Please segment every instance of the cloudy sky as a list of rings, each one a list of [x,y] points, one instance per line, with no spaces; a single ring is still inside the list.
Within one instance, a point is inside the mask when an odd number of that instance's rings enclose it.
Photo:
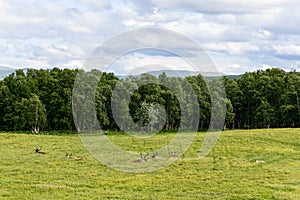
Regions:
[[[0,66],[17,68],[24,67],[40,68],[63,67],[80,67],[93,51],[98,46],[112,37],[122,33],[140,28],[162,28],[182,34],[193,40],[202,47],[212,60],[220,73],[235,74],[273,67],[279,67],[288,71],[292,69],[300,70],[300,0],[253,0],[249,1],[235,0],[151,0],[147,1],[139,0],[124,1],[94,0],[67,0],[63,1],[53,0],[46,0],[42,1],[34,0],[19,1],[15,0],[0,0]],[[149,53],[141,52],[133,53],[118,61],[125,69],[115,70],[116,73],[127,73],[126,69],[138,65],[149,65],[159,63],[173,69],[185,69],[184,64],[178,61],[178,57],[173,57],[163,52]]]

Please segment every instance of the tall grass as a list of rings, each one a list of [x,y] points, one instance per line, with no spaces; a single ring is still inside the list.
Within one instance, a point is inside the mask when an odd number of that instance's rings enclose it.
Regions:
[[[43,135],[0,133],[0,199],[296,199],[300,199],[300,129],[265,129],[261,130],[228,131],[223,132],[217,144],[211,153],[204,159],[198,160],[199,150],[205,134],[198,133],[192,145],[186,153],[171,165],[158,171],[142,174],[123,173],[110,168],[97,161],[85,148],[77,135]],[[127,135],[113,135],[108,136],[115,144],[127,150],[139,152],[153,151],[168,143],[175,133],[167,134],[159,134],[153,138],[143,139],[133,138]],[[66,152],[86,158],[82,161],[76,161],[65,157]],[[43,146],[43,150],[49,154],[43,155],[34,153],[34,147]],[[264,162],[255,162],[259,160]]]

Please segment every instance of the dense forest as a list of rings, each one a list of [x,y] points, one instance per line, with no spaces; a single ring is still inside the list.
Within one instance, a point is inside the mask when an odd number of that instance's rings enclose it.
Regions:
[[[178,129],[181,123],[185,123],[180,117],[181,109],[193,109],[190,105],[180,108],[176,95],[166,87],[158,83],[165,82],[171,84],[179,91],[184,91],[186,87],[183,80],[188,81],[197,96],[200,121],[197,125],[199,130],[204,130],[208,128],[211,116],[211,99],[208,84],[213,84],[215,80],[206,80],[200,75],[183,78],[173,77],[168,77],[163,73],[157,77],[147,74],[139,76],[130,76],[125,79],[119,79],[112,73],[107,73],[93,70],[87,74],[93,78],[101,77],[96,89],[94,103],[99,123],[104,130],[110,130],[119,131],[124,129],[116,124],[117,117],[124,118],[122,114],[114,116],[111,100],[115,97],[122,106],[122,96],[113,96],[114,87],[119,83],[119,88],[123,86],[124,90],[130,88],[134,90],[130,101],[128,110],[133,121],[142,126],[148,125],[151,129],[156,128],[168,131]],[[80,70],[75,70],[54,68],[50,70],[38,70],[30,69],[26,72],[19,70],[0,81],[0,131],[31,131],[37,133],[43,130],[75,130],[72,109],[72,93],[74,82],[78,73],[86,73]],[[222,78],[226,92],[224,103],[227,107],[226,119],[224,128],[237,128],[241,129],[260,128],[300,127],[300,72],[286,72],[280,69],[274,68],[263,71],[261,70],[246,73],[239,79]],[[156,120],[161,120],[156,115],[161,107],[152,106],[160,104],[166,112],[164,127],[156,127]],[[150,81],[154,83],[138,87],[140,83]],[[184,98],[189,98],[187,94]]]

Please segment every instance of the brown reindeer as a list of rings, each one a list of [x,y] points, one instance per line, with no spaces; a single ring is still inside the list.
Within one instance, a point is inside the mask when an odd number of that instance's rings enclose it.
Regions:
[[[41,145],[40,148],[35,148],[35,153],[42,154],[48,154],[45,152],[41,151],[42,147]]]
[[[68,154],[70,153],[66,153],[66,157],[69,159],[80,160],[84,160],[84,158],[82,157],[73,156],[72,153]]]

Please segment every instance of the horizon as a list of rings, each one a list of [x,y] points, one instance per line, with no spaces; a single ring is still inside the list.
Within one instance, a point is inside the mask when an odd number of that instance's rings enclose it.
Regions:
[[[109,71],[103,71],[109,73],[113,73],[115,76],[120,77],[133,76],[137,76],[146,73],[166,72],[172,72],[170,71],[179,72],[186,72],[191,73],[195,72],[204,76],[237,76],[242,75],[246,73],[252,73],[257,71],[260,70],[266,71],[268,69],[273,69],[275,68],[280,69],[286,72],[290,72],[294,71],[296,72],[300,72],[295,69],[291,69],[289,70],[277,67],[269,67],[271,68],[261,69],[255,69],[252,71],[245,71],[244,73],[232,74],[225,74],[220,72],[208,71],[200,71],[184,70],[186,69],[180,70],[165,69],[157,70],[151,70],[139,73],[131,74],[116,74],[115,72]],[[49,67],[31,68],[29,67],[17,68],[2,66],[0,66],[0,71],[11,70],[16,70],[20,69],[24,70],[28,69],[41,70],[39,69],[47,70],[51,70],[55,68],[64,69],[70,69],[74,70],[77,69],[81,69],[83,68],[74,66],[75,67],[63,67],[59,66]],[[209,73],[214,73],[214,75],[209,75]],[[84,69],[82,70],[89,71],[91,71],[90,70],[86,70]],[[2,69],[2,68],[6,68],[7,69]],[[91,70],[93,70],[95,70],[92,68]]]

